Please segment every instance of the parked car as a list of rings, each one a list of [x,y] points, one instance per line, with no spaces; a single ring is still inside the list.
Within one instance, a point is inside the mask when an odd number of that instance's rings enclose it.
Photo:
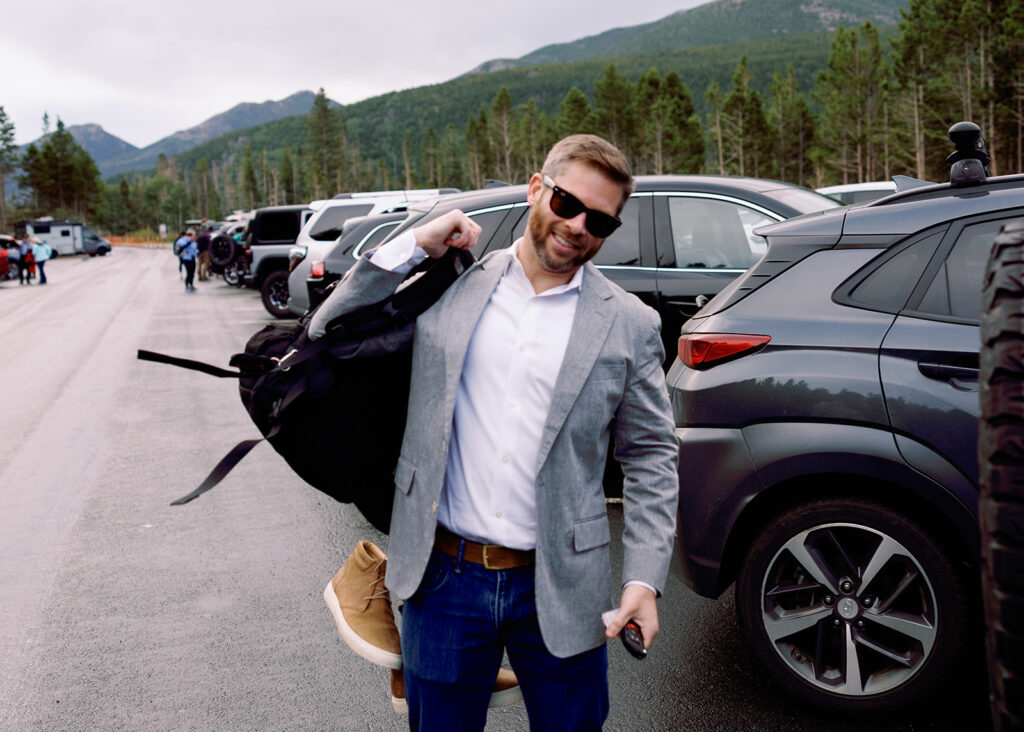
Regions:
[[[701,595],[718,598],[733,581],[740,625],[755,656],[783,686],[804,699],[839,713],[888,711],[932,697],[947,680],[965,677],[971,643],[981,643],[977,619],[979,542],[977,437],[980,297],[982,272],[996,232],[1008,221],[1024,215],[1024,175],[985,178],[979,150],[963,145],[949,184],[923,184],[865,205],[834,209],[758,229],[769,245],[765,255],[685,324],[674,363],[667,376],[680,444],[678,538],[682,572],[688,584]]]
[[[288,253],[288,315],[302,316],[308,308],[306,280],[315,261],[322,262],[326,254],[338,241],[344,224],[348,219],[392,211],[404,210],[410,202],[435,197],[444,193],[457,192],[454,188],[440,189],[420,189],[364,192],[340,194],[329,200],[314,202],[315,212],[303,227]]]
[[[295,313],[298,303],[305,301],[307,305],[303,312],[318,305],[326,298],[331,284],[337,281],[355,262],[362,252],[370,250],[385,240],[394,228],[401,224],[408,215],[407,211],[349,218],[343,225],[342,234],[326,254],[310,263],[309,274],[301,284],[295,283],[295,271],[289,281],[289,304]],[[306,291],[305,297],[300,299],[298,293],[300,288]]]
[[[834,198],[845,205],[851,204],[864,203],[879,199],[896,191],[897,187],[896,182],[889,180],[835,185],[815,189],[819,193]]]
[[[619,216],[624,224],[607,239],[593,261],[605,275],[661,313],[666,353],[673,354],[681,325],[711,297],[758,260],[766,246],[763,239],[752,232],[756,227],[805,213],[836,207],[838,203],[809,190],[782,182],[760,179],[705,176],[638,176],[635,191]],[[514,185],[457,193],[409,205],[407,219],[392,231],[388,238],[458,207],[480,224],[483,231],[473,251],[478,258],[492,250],[509,246],[524,233],[527,220],[526,185]],[[327,267],[323,280],[339,277],[355,258],[342,258],[339,272]],[[323,282],[309,282],[309,288],[322,287]]]
[[[0,247],[0,281],[11,279],[10,274],[13,269],[9,260],[6,247]]]
[[[245,244],[248,251],[248,272],[243,283],[259,290],[264,307],[276,317],[289,317],[291,313],[287,307],[288,253],[302,227],[313,214],[314,210],[310,205],[287,205],[257,209],[248,226]]]

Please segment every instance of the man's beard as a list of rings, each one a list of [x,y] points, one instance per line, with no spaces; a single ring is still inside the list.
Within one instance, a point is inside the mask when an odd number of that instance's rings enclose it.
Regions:
[[[535,216],[531,208],[528,220],[528,229],[537,258],[542,268],[549,273],[558,274],[564,274],[573,271],[587,262],[597,253],[599,247],[588,250],[578,250],[577,255],[562,263],[557,263],[552,260],[547,251],[546,243],[548,234],[552,233],[551,230],[545,230],[545,225],[541,216]]]

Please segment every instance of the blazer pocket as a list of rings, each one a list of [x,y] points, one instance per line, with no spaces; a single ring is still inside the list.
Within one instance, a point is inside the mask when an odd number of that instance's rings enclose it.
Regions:
[[[574,528],[573,547],[576,552],[583,552],[610,544],[610,526],[606,515],[574,521]]]
[[[406,495],[410,494],[415,474],[415,466],[405,458],[400,456],[396,467],[395,476],[395,482],[396,488]]]

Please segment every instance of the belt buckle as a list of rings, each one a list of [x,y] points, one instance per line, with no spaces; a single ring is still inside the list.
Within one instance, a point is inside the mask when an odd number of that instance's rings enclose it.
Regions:
[[[489,562],[488,549],[493,548],[498,548],[497,545],[484,544],[482,547],[482,551],[483,565],[485,569],[492,570],[496,570],[501,568],[499,567],[491,566]]]

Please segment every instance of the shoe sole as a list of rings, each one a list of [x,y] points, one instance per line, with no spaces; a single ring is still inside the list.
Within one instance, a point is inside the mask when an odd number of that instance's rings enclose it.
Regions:
[[[509,706],[518,703],[522,701],[521,687],[517,686],[493,693],[488,704],[488,708],[497,708]],[[393,709],[396,714],[408,714],[408,705],[405,698],[399,698],[392,696],[391,699]]]
[[[346,622],[336,595],[333,589],[333,583],[329,581],[323,593],[324,600],[334,618],[337,629],[342,640],[355,652],[360,656],[374,664],[397,670],[402,668],[402,656],[377,647],[369,643],[356,634]]]

